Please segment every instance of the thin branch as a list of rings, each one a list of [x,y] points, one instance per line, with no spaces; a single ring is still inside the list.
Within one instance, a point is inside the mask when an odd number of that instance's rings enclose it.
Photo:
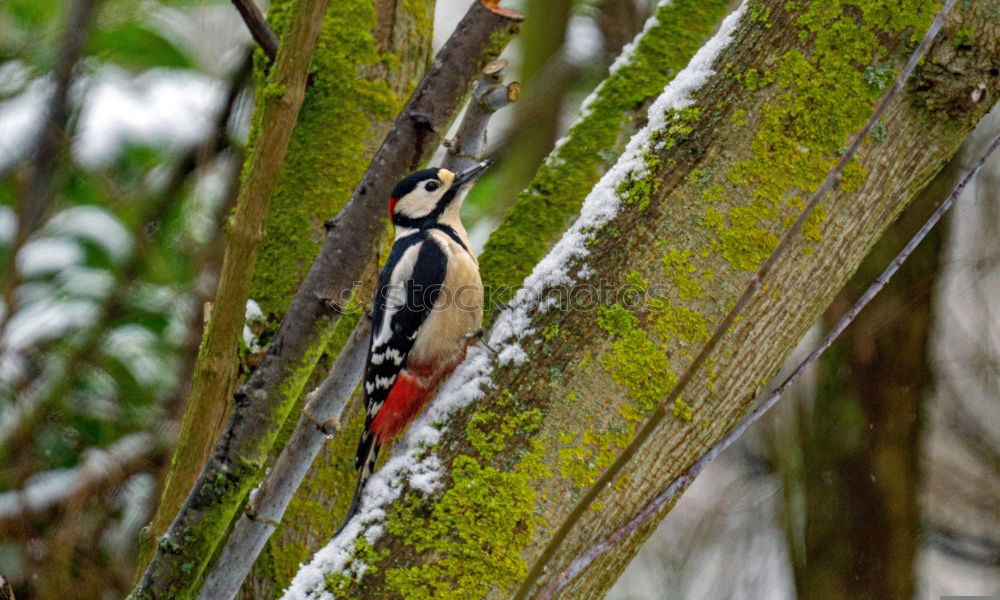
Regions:
[[[286,509],[323,445],[341,432],[341,415],[361,378],[371,330],[371,320],[363,316],[338,355],[326,378],[309,397],[292,435],[258,488],[253,493],[244,513],[237,520],[218,557],[208,572],[198,598],[202,600],[230,600],[235,596],[256,559],[283,517]],[[486,130],[490,119],[496,111],[516,100],[517,84],[501,82],[508,62],[500,59],[487,65],[481,72],[455,139],[445,144],[449,151],[442,167],[458,172],[479,161],[486,146]]]
[[[223,549],[209,571],[198,596],[199,600],[229,600],[235,597],[256,559],[279,524],[288,505],[324,444],[338,435],[341,430],[341,415],[362,374],[371,328],[370,319],[363,318],[341,350],[328,376],[308,399],[294,431],[285,447],[257,490],[253,492],[245,511],[235,523]]]
[[[852,160],[871,131],[929,49],[934,39],[947,20],[947,14],[957,0],[946,0],[943,7],[939,10],[924,37],[894,81],[892,88],[879,100],[870,118],[847,146],[839,161],[828,173],[796,220],[786,232],[778,244],[750,280],[738,300],[720,322],[713,334],[679,379],[665,400],[656,407],[653,413],[630,443],[581,498],[550,540],[515,595],[513,600],[524,600],[568,534],[597,498],[629,462],[668,414],[667,407],[680,397],[702,366],[729,331],[731,327],[761,287],[771,270],[795,240],[807,220],[823,196],[841,181],[843,171]],[[536,598],[543,599],[552,598],[551,587],[557,583],[554,579]]]
[[[328,236],[258,368],[236,395],[237,403],[222,434],[180,511],[156,546],[156,553],[131,598],[159,597],[168,593],[182,593],[196,585],[204,568],[225,532],[217,527],[217,534],[206,534],[202,529],[206,523],[230,522],[246,494],[258,480],[276,434],[319,356],[313,349],[324,347],[331,327],[339,320],[341,309],[336,300],[348,297],[356,280],[373,259],[375,246],[383,230],[384,205],[395,182],[426,159],[434,148],[440,131],[445,129],[461,106],[470,82],[515,33],[522,16],[515,11],[482,1],[473,3],[415,91],[342,212],[328,226]],[[216,302],[215,315],[227,318],[242,318],[242,305],[227,317]]]
[[[507,68],[508,62],[504,59],[497,59],[484,67],[474,86],[472,97],[466,108],[466,113],[453,139],[442,142],[448,151],[441,166],[454,172],[460,172],[481,161],[487,146],[487,126],[493,113],[517,100],[519,92],[519,85],[516,81],[505,85],[502,80]]]
[[[272,64],[277,57],[278,39],[267,24],[262,13],[253,0],[232,0],[235,7],[240,14],[254,40],[261,48]]]
[[[64,144],[69,120],[69,93],[74,79],[74,71],[89,37],[90,27],[98,0],[70,0],[66,28],[53,71],[54,87],[33,152],[33,162],[30,177],[23,193],[18,235],[25,238],[41,224],[52,194],[52,180],[60,155],[60,150]]]
[[[889,281],[895,273],[950,208],[968,185],[977,175],[993,153],[1000,145],[999,134],[981,156],[977,163],[953,189],[949,195],[913,236],[884,271],[873,282],[850,309],[834,326],[810,353],[781,384],[772,391],[770,395],[744,417],[731,431],[721,438],[627,522],[604,540],[590,548],[576,559],[536,597],[540,600],[552,598],[595,560],[652,518],[684,489],[716,458],[729,447],[772,407],[776,404],[792,384],[824,353]]]

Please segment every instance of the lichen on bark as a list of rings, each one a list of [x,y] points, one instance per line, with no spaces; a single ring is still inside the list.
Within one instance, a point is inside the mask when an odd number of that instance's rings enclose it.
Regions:
[[[324,240],[323,222],[341,210],[396,117],[429,65],[434,0],[408,0],[402,3],[353,0],[339,3],[327,12],[319,46],[311,68],[313,79],[298,122],[267,220],[267,232],[254,274],[251,294],[267,315],[282,316]],[[287,509],[281,524],[263,551],[240,594],[242,598],[273,598],[290,580],[303,560],[332,532],[337,516],[346,509],[353,478],[353,449],[363,419],[349,407],[345,414],[351,415],[336,443],[324,449]],[[325,357],[335,356],[357,321],[356,314],[338,320],[322,350]],[[292,0],[273,1],[269,14],[280,29]],[[301,383],[316,376],[311,368],[292,390],[295,406],[301,406]],[[372,265],[355,292],[367,295],[376,270]],[[278,437],[279,448],[295,423],[289,418]]]
[[[715,324],[745,288],[749,275],[800,209],[802,194],[814,189],[849,138],[872,111],[881,64],[896,71],[940,4],[930,1],[767,2],[752,1],[732,44],[715,62],[715,74],[694,95],[694,107],[675,113],[646,157],[648,174],[617,189],[622,202],[618,213],[591,239],[585,256],[565,272],[592,286],[614,289],[639,282],[664,292],[657,302],[633,308],[604,300],[600,312],[575,309],[532,312],[520,345],[528,358],[520,364],[493,367],[485,397],[449,418],[444,439],[433,449],[447,466],[475,464],[511,474],[529,454],[545,472],[563,474],[510,482],[509,491],[534,490],[534,515],[540,523],[530,541],[499,536],[521,546],[519,554],[528,566],[537,558],[551,530],[565,519],[582,484],[631,437],[627,423],[641,421],[643,402],[669,390],[668,370],[680,374]],[[885,112],[883,135],[864,146],[847,180],[823,202],[823,211],[776,265],[767,286],[757,295],[694,380],[674,414],[657,429],[648,445],[575,527],[548,568],[549,575],[628,517],[744,416],[756,394],[864,256],[882,230],[954,151],[1000,90],[995,73],[1000,36],[979,26],[990,18],[986,7],[974,6],[956,12],[907,92]],[[444,556],[463,555],[461,526],[443,530],[441,544],[418,547],[401,534],[414,515],[431,516],[446,496],[462,493],[454,472],[442,489],[429,497],[410,490],[400,502],[417,504],[410,513],[389,517],[388,533],[374,544],[375,568],[349,594],[362,598],[384,597],[388,590],[408,598],[401,581],[387,578],[387,567],[406,568],[416,580]],[[507,218],[495,245],[487,247],[483,272],[490,252],[507,251],[489,272],[501,283],[518,283],[553,237],[532,229],[535,219],[549,220],[542,203]],[[625,540],[562,593],[563,598],[600,598],[654,526],[655,520]],[[467,437],[482,420],[514,418],[528,409],[541,414],[538,430],[512,437],[485,458],[481,440]],[[576,209],[552,209],[560,218],[540,231],[560,231]],[[952,38],[963,28],[977,32],[959,55]],[[567,448],[589,468],[562,472]],[[509,597],[509,581],[496,581],[485,597]],[[831,109],[820,93],[852,93]],[[438,570],[438,585],[459,585],[456,574]],[[631,366],[647,359],[659,376]],[[509,392],[516,399],[506,409],[496,401]],[[847,63],[828,51],[844,45]],[[508,241],[521,236],[541,238],[544,243]],[[479,560],[510,556],[507,547]],[[825,120],[825,110],[838,110],[836,118]],[[498,520],[501,535],[512,522]],[[629,344],[627,358],[615,346]]]

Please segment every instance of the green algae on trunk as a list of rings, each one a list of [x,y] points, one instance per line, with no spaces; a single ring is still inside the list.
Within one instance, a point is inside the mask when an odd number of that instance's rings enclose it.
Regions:
[[[565,271],[591,285],[616,290],[631,282],[662,291],[645,307],[602,301],[602,311],[575,309],[530,312],[519,347],[527,359],[518,364],[495,365],[483,374],[491,380],[484,397],[447,418],[442,439],[431,449],[445,465],[443,487],[429,495],[406,489],[397,504],[407,509],[389,512],[385,533],[359,561],[370,564],[360,583],[337,580],[350,598],[419,597],[418,585],[469,590],[460,573],[439,567],[444,557],[467,557],[472,572],[507,573],[512,548],[530,566],[590,475],[589,465],[613,459],[630,437],[628,422],[642,420],[643,400],[663,400],[671,386],[665,370],[630,369],[639,360],[682,373],[709,332],[747,285],[747,265],[756,266],[773,237],[779,238],[801,207],[801,194],[822,179],[851,134],[862,125],[879,93],[855,93],[878,82],[885,63],[897,70],[939,5],[935,2],[795,2],[753,1],[733,43],[716,62],[715,73],[695,94],[692,108],[674,112],[645,159],[650,174],[619,186],[620,210],[587,244],[587,255]],[[995,72],[1000,31],[981,26],[991,19],[985,7],[972,6],[956,13],[913,82],[885,113],[882,139],[864,145],[847,180],[823,202],[823,211],[774,267],[770,285],[757,295],[695,379],[674,415],[659,426],[648,444],[573,531],[547,571],[554,574],[594,540],[614,530],[744,416],[756,394],[855,268],[886,225],[951,154],[1000,92]],[[447,496],[450,503],[487,480],[498,486],[498,498],[534,498],[532,539],[508,535],[523,528],[520,505],[504,502],[479,507],[494,511],[483,519],[507,545],[482,554],[481,538],[453,519],[434,543],[416,544],[407,532],[427,524]],[[563,598],[600,598],[655,525],[655,520],[597,561],[586,574],[561,593]],[[502,445],[483,438],[481,424],[516,419],[527,411],[537,411],[539,428],[506,437]],[[528,455],[549,475],[506,480],[486,469],[513,475]],[[497,575],[485,597],[509,598],[511,577]],[[959,28],[976,30],[976,39],[957,50],[951,38]],[[568,450],[586,462],[587,469],[562,471]],[[852,61],[847,66],[823,50],[843,44]],[[831,109],[816,93],[850,93]],[[535,214],[524,213],[509,233],[516,238]],[[521,259],[515,245],[506,245],[505,266]],[[788,148],[807,156],[786,171]],[[545,249],[526,251],[526,273]],[[824,110],[838,111],[825,130]],[[793,73],[808,73],[812,81],[797,81]]]
[[[725,15],[730,0],[676,0],[660,4],[655,13],[653,24],[638,40],[627,59],[619,59],[609,75],[584,105],[581,116],[541,166],[527,189],[519,195],[517,201],[488,240],[480,261],[483,282],[496,292],[490,295],[491,305],[486,307],[488,313],[511,298],[517,285],[530,273],[531,269],[558,238],[577,213],[586,195],[603,173],[616,159],[630,135],[644,123],[647,105],[661,93],[668,82],[680,71]]]

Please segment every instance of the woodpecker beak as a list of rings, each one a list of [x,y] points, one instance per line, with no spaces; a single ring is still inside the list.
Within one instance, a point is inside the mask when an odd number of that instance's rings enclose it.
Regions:
[[[460,187],[474,181],[492,166],[494,162],[493,159],[486,159],[481,162],[466,170],[456,175],[452,187]]]

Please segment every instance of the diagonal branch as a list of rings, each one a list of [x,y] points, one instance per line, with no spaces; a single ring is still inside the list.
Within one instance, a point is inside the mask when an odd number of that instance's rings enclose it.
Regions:
[[[976,164],[954,188],[949,195],[914,235],[883,272],[873,282],[851,308],[833,327],[807,357],[802,360],[788,377],[728,433],[712,446],[647,504],[631,519],[606,538],[579,556],[536,596],[540,600],[553,598],[576,576],[582,572],[599,557],[635,531],[657,514],[697,477],[708,465],[748,430],[750,426],[774,406],[793,383],[825,352],[890,280],[895,273],[951,207],[967,186],[977,175],[992,154],[1000,145],[1000,136],[997,136],[980,157]]]
[[[481,161],[487,146],[487,126],[493,113],[517,100],[519,92],[519,85],[516,81],[505,85],[502,80],[508,65],[506,59],[497,59],[484,67],[474,86],[472,97],[466,108],[466,113],[453,139],[443,142],[448,151],[441,166],[454,172],[460,172]]]
[[[370,319],[362,318],[341,350],[324,381],[309,397],[294,431],[276,461],[250,499],[245,511],[236,522],[216,560],[209,571],[198,597],[203,600],[228,600],[234,597],[254,562],[283,517],[286,509],[322,447],[340,433],[343,412],[361,377],[371,329]],[[517,83],[503,84],[502,79],[507,62],[500,59],[485,66],[477,82],[455,139],[446,145],[450,151],[442,166],[457,171],[479,161],[486,146],[486,128],[494,112],[516,100]]]
[[[261,48],[272,64],[277,57],[278,39],[267,24],[262,13],[253,0],[231,0],[243,19],[252,37]]]
[[[750,280],[739,298],[723,318],[701,350],[675,384],[667,398],[658,404],[653,413],[629,444],[591,486],[576,504],[570,514],[550,540],[515,595],[515,600],[523,600],[544,572],[547,564],[568,534],[602,492],[622,470],[665,418],[669,407],[679,398],[758,291],[777,262],[798,236],[809,217],[824,195],[838,184],[846,167],[852,160],[871,131],[928,50],[937,34],[944,25],[956,0],[946,0],[943,7],[939,10],[925,35],[896,78],[892,87],[879,101],[872,115],[848,145],[837,164],[831,168],[800,214]],[[537,598],[551,598],[554,591],[549,591],[557,580],[553,580]]]
[[[169,529],[157,544],[156,552],[132,598],[142,598],[189,593],[198,585],[199,578],[247,493],[262,477],[262,468],[273,442],[293,403],[297,400],[342,313],[339,301],[350,297],[354,283],[370,263],[383,230],[384,203],[396,181],[426,159],[435,147],[439,134],[454,117],[468,91],[469,82],[502,50],[523,18],[518,12],[496,6],[496,2],[474,2],[412,95],[342,213],[327,225],[330,233],[258,368],[236,395],[236,406],[206,465]],[[246,294],[245,286],[242,294],[233,294],[226,310],[217,301],[212,321],[227,319],[219,331],[239,331]],[[218,336],[227,353],[236,333]],[[241,282],[250,274],[230,270],[229,276]],[[278,57],[278,73],[282,71],[284,48]],[[252,176],[244,187],[255,187]]]

